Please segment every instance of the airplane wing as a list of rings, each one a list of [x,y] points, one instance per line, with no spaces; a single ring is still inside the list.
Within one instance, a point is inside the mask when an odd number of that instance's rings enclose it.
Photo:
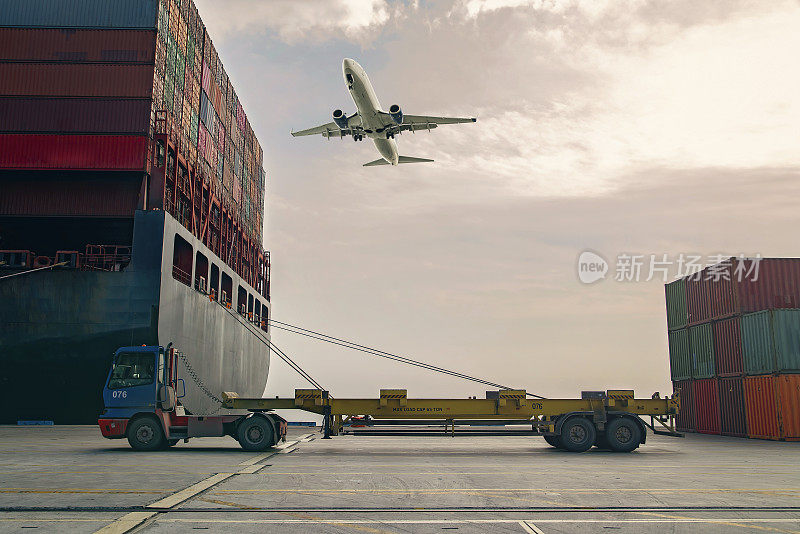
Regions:
[[[379,112],[385,125],[394,132],[428,130],[434,129],[439,125],[476,122],[476,118],[443,117],[412,115],[403,115],[403,124],[397,125],[393,122],[389,113]]]
[[[318,126],[296,132],[291,132],[292,136],[322,135],[324,137],[342,137],[351,135],[361,124],[360,118],[357,113],[355,113],[348,117],[348,129],[340,129],[336,123],[331,122]]]
[[[413,125],[417,130],[416,126],[423,126],[430,124],[435,124],[439,125],[444,124],[452,124],[476,122],[476,118],[439,117],[429,116],[407,115],[403,114],[403,125]]]

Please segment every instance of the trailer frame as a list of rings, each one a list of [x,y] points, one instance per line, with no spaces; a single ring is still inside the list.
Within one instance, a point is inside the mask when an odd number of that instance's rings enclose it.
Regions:
[[[632,450],[646,441],[646,428],[657,434],[684,437],[675,429],[675,418],[680,409],[680,392],[664,399],[657,393],[648,399],[636,399],[633,390],[615,390],[583,392],[580,399],[530,399],[526,390],[498,390],[486,392],[486,398],[408,398],[406,389],[381,389],[378,398],[333,398],[328,391],[320,389],[296,389],[294,398],[241,398],[234,392],[223,392],[223,407],[258,412],[286,409],[298,409],[323,416],[323,438],[340,435],[355,416],[369,416],[369,426],[388,425],[398,421],[421,425],[444,421],[447,432],[454,436],[459,423],[491,422],[504,421],[508,424],[531,425],[530,434],[545,436],[549,443],[579,452],[595,445],[606,445],[611,442],[613,450]],[[606,431],[613,422],[613,432],[619,432],[622,426],[622,434],[637,442],[623,445]],[[576,433],[584,439],[573,442]],[[587,439],[594,433],[587,448]],[[649,423],[641,418],[650,417]]]

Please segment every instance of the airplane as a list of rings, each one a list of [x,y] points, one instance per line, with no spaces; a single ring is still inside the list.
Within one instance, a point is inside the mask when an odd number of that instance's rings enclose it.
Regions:
[[[354,141],[361,141],[366,137],[371,138],[382,158],[364,164],[364,166],[395,165],[407,163],[432,162],[432,159],[403,156],[399,155],[394,138],[396,134],[409,131],[431,130],[439,125],[476,122],[476,118],[464,118],[405,115],[398,104],[391,105],[388,112],[382,111],[377,96],[365,71],[355,60],[345,58],[342,65],[344,80],[357,109],[352,115],[348,116],[339,109],[333,111],[333,122],[296,132],[292,131],[291,136],[321,135],[326,138],[337,137],[342,138],[352,136]]]

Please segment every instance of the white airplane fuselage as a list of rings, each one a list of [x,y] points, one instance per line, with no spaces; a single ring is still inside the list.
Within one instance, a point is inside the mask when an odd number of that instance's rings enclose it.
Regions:
[[[386,138],[384,123],[379,114],[381,110],[380,104],[370,81],[365,71],[357,62],[351,59],[344,59],[342,67],[344,80],[361,119],[364,134],[372,140],[381,156],[390,164],[397,165],[399,160],[399,156],[395,140]]]

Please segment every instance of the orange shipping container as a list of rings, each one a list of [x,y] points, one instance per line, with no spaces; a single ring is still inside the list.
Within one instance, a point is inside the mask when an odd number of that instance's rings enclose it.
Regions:
[[[800,375],[795,374],[791,375],[780,375],[775,378],[779,402],[780,415],[783,433],[785,439],[795,441],[800,440]]]
[[[744,378],[744,392],[747,417],[748,436],[752,438],[772,439],[776,440],[782,437],[779,417],[775,377],[769,375]]]

